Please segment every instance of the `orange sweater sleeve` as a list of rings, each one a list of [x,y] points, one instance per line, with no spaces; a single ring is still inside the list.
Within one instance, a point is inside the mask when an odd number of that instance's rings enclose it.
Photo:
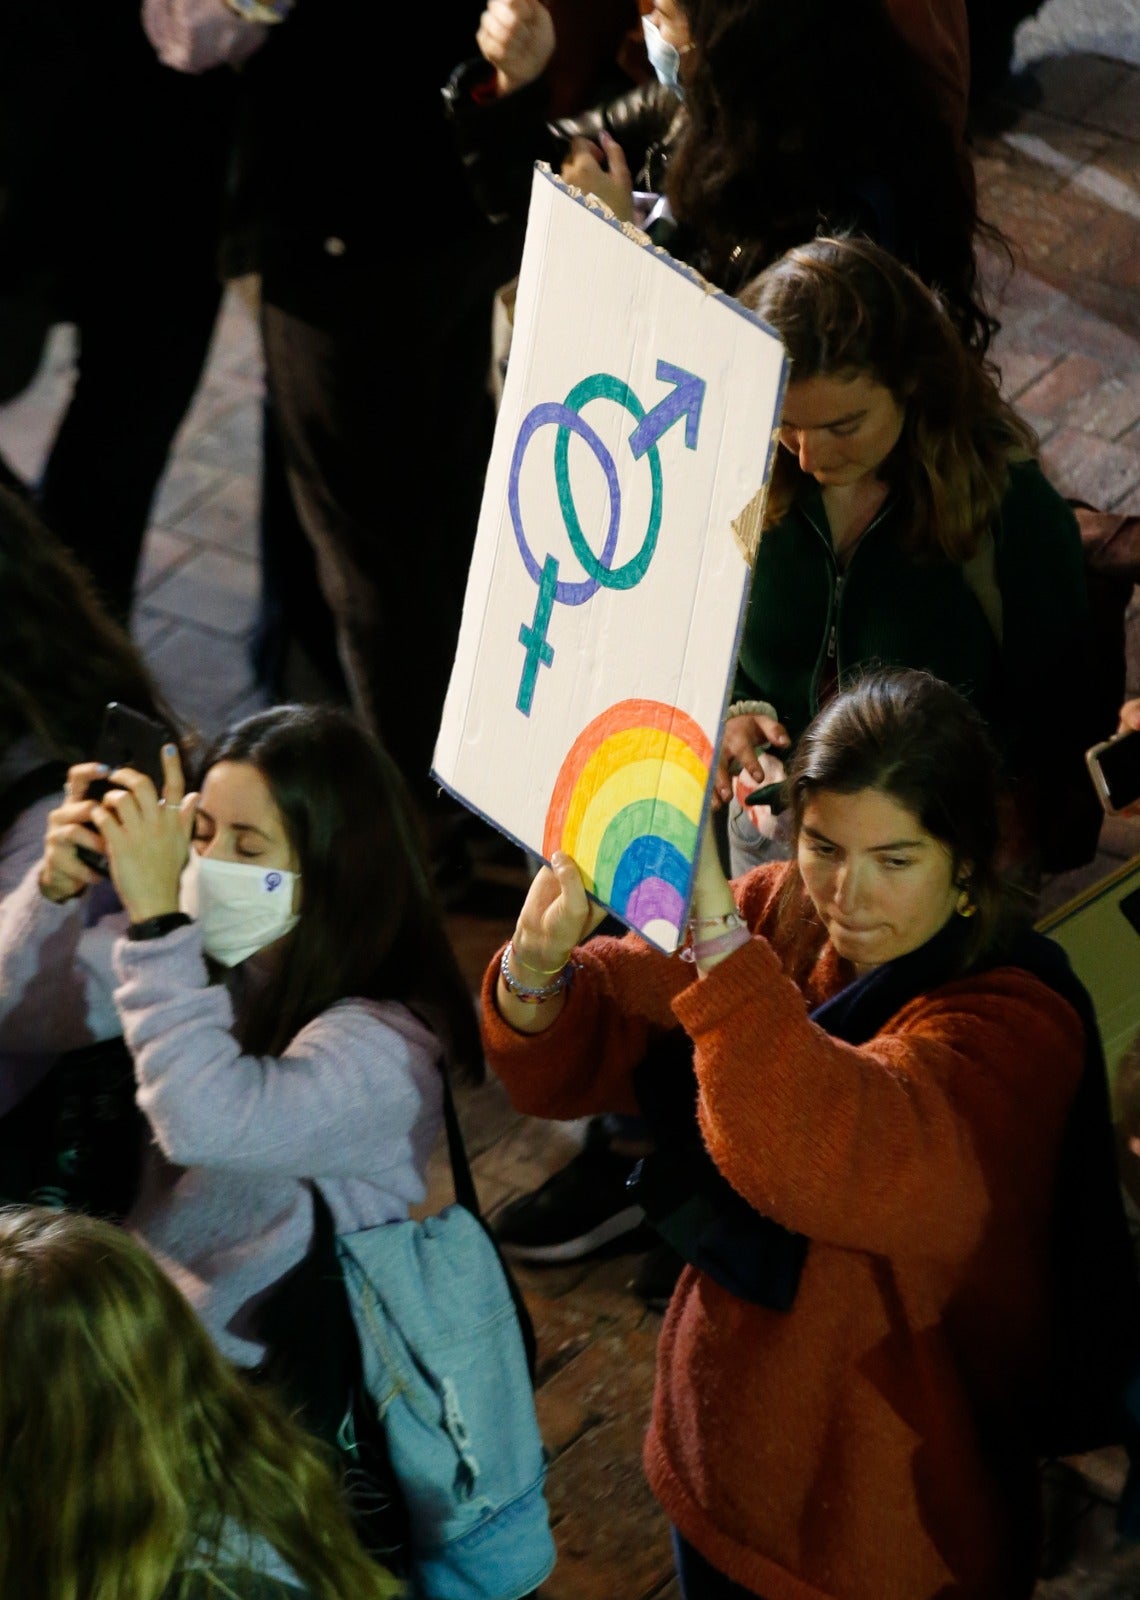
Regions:
[[[501,1080],[516,1110],[546,1118],[567,1119],[606,1111],[637,1112],[631,1075],[653,1035],[676,1026],[670,1003],[679,989],[696,980],[694,968],[653,949],[632,933],[624,938],[596,937],[574,953],[580,967],[558,1020],[544,1033],[526,1036],[515,1031],[498,1013],[495,996],[501,948],[485,972],[481,998],[482,1035],[488,1064]]]

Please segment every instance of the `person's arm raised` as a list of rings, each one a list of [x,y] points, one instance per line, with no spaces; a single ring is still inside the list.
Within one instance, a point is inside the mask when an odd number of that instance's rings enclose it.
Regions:
[[[532,881],[506,952],[496,987],[496,1004],[501,1016],[518,1032],[531,1034],[545,1032],[561,1014],[570,977],[572,952],[605,918],[605,908],[589,900],[576,864],[569,855],[556,850],[550,866],[543,866]]]
[[[501,97],[520,89],[537,79],[546,68],[554,52],[555,38],[553,19],[541,0],[489,0],[481,16],[476,41],[481,54],[495,70],[495,92]]]
[[[731,887],[721,865],[710,810],[700,848],[689,919],[691,956],[702,978],[751,938],[750,930],[737,911]]]

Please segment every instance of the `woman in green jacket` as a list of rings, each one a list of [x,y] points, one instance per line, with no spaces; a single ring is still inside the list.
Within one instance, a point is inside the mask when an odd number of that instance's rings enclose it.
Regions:
[[[734,872],[782,849],[769,809],[748,797],[780,776],[779,762],[818,710],[855,670],[883,664],[923,668],[959,688],[987,718],[1005,759],[1010,787],[1010,847],[1030,876],[1082,860],[1084,804],[1095,827],[1095,807],[1084,770],[1080,707],[1088,617],[1081,543],[1074,512],[1039,470],[1036,436],[1000,394],[994,370],[967,351],[935,294],[884,250],[863,238],[820,238],[793,249],[751,281],[738,298],[780,334],[790,360],[778,450],[759,544],[717,781],[718,798],[732,801],[729,829]],[[1071,786],[1077,812],[1056,804]]]

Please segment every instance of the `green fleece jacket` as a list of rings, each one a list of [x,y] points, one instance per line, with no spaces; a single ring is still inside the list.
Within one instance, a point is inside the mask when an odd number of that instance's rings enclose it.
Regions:
[[[999,642],[960,564],[938,557],[917,556],[906,547],[907,521],[898,497],[892,496],[859,540],[842,572],[836,561],[819,486],[809,479],[784,519],[763,533],[756,559],[732,698],[769,700],[795,742],[819,707],[821,690],[837,672],[841,681],[861,667],[896,665],[927,669],[964,692],[986,717],[1015,773],[1032,772],[1041,759],[1043,738],[1055,758],[1059,742],[1079,761],[1085,748],[1077,731],[1087,609],[1081,541],[1074,513],[1033,462],[1015,464],[994,535],[995,574],[1002,601],[1002,638]]]

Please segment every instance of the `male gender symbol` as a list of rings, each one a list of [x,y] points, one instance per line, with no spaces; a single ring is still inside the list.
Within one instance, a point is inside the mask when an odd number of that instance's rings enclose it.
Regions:
[[[633,589],[645,576],[657,546],[663,503],[663,475],[657,443],[663,433],[678,420],[685,419],[685,447],[695,450],[706,383],[685,370],[659,360],[656,371],[659,380],[673,385],[673,390],[648,412],[627,384],[613,375],[597,372],[573,386],[564,403],[542,402],[526,414],[517,439],[509,473],[508,502],[517,544],[526,570],[538,587],[533,621],[520,627],[519,640],[526,652],[516,703],[523,715],[530,715],[539,666],[552,666],[555,653],[546,636],[554,604],[583,605],[602,587],[617,590]],[[559,560],[549,552],[540,566],[525,537],[518,484],[526,449],[538,430],[549,423],[559,428],[554,450],[555,482],[560,512],[572,550],[588,576],[582,581],[558,580]],[[614,457],[580,413],[588,401],[608,399],[624,407],[637,421],[627,440],[634,460],[647,457],[651,482],[651,500],[645,533],[637,553],[615,569],[611,564],[617,547],[621,520],[621,491]],[[595,554],[582,530],[569,481],[570,434],[577,434],[589,447],[601,467],[608,490],[610,513],[601,553]]]

